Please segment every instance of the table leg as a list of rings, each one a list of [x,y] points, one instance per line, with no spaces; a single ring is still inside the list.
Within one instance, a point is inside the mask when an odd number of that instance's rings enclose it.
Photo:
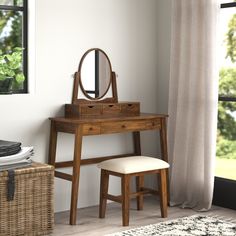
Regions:
[[[166,122],[166,118],[162,118],[161,121],[160,137],[161,147],[161,151],[162,159],[167,162],[168,162],[168,158],[167,145],[167,135]]]
[[[82,126],[77,126],[75,132],[74,151],[73,167],[72,180],[71,200],[70,215],[70,224],[75,226],[76,222],[77,207],[78,197],[79,182],[80,172],[80,163],[81,159],[82,141]]]
[[[133,132],[133,137],[134,151],[135,155],[140,156],[141,154],[141,148],[140,135],[140,131],[137,131]],[[145,187],[144,186],[144,176],[137,176],[136,179],[136,192],[141,191],[141,188]],[[136,197],[137,207],[138,210],[142,210],[143,208],[143,195],[141,195]]]
[[[51,121],[50,135],[49,152],[48,164],[55,166],[56,154],[57,138],[57,133],[56,126],[54,121]]]
[[[168,162],[168,157],[167,140],[167,133],[166,122],[166,118],[162,118],[161,121],[160,137],[161,147],[161,151],[162,159],[167,162]],[[169,204],[170,200],[169,183],[169,175],[168,168],[166,172],[167,184],[167,189],[168,195],[167,193],[168,202]]]
[[[157,173],[159,186],[160,200],[161,215],[163,218],[167,217],[167,205],[168,199],[167,188],[167,184],[166,179],[167,181],[166,173],[166,169],[161,169],[159,174],[158,175]]]
[[[134,150],[135,155],[141,155],[141,151],[140,136],[140,131],[136,131],[131,134],[133,134],[133,138]]]

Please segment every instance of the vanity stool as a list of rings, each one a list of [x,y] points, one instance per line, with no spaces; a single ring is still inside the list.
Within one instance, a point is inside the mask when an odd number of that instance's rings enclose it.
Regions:
[[[101,170],[100,197],[99,214],[99,218],[105,218],[106,204],[108,199],[122,204],[122,218],[123,226],[129,226],[129,202],[130,198],[135,197],[137,198],[137,210],[143,210],[143,194],[160,194],[160,199],[161,215],[163,218],[167,217],[167,169],[169,168],[169,164],[162,160],[155,158],[144,156],[131,156],[129,157],[117,158],[104,161],[98,164],[98,166]],[[121,196],[116,196],[108,194],[109,176],[110,175],[121,177]],[[144,187],[144,174],[159,174],[158,183],[159,181],[159,191],[150,189]],[[132,176],[136,176],[136,191],[138,192],[132,193],[130,191],[130,180]]]

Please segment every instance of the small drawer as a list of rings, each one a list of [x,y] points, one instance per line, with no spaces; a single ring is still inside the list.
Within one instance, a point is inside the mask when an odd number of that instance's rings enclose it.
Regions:
[[[140,112],[140,103],[136,102],[135,103],[133,102],[129,103],[125,103],[121,104],[121,112],[124,114],[139,114]]]
[[[121,113],[121,105],[117,103],[116,104],[114,103],[112,104],[103,104],[102,107],[102,113],[105,114],[117,114]]]
[[[123,132],[134,131],[145,130],[147,129],[145,121],[134,121],[136,122],[130,121],[121,121],[117,122],[111,122],[103,123],[101,126],[101,133],[112,133]]]
[[[159,119],[155,119],[151,120],[147,122],[146,123],[146,127],[149,129],[160,129],[161,127],[161,120]]]
[[[102,113],[102,105],[98,104],[94,105],[81,105],[80,107],[80,111],[81,115],[85,116],[88,115],[101,115]]]
[[[84,126],[83,124],[83,135],[93,135],[100,134],[100,126],[98,125],[89,124],[85,124]]]

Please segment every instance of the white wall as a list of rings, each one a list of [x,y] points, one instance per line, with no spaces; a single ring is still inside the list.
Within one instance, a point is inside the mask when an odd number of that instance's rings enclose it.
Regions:
[[[157,37],[157,45],[156,43],[157,51],[157,68],[156,66],[158,76],[157,87],[158,98],[157,103],[158,111],[162,113],[168,113],[168,100],[170,68],[170,59],[171,37],[171,2],[176,0],[158,0],[157,21],[156,27],[158,28]]]
[[[88,48],[97,47],[102,49],[109,55],[113,69],[118,75],[117,79],[119,100],[140,101],[142,110],[146,112],[167,112],[167,99],[169,68],[170,16],[170,0],[71,0],[66,2],[59,0],[36,0],[35,37],[35,77],[31,76],[30,80],[35,82],[35,90],[32,94],[20,95],[8,95],[0,96],[1,115],[0,120],[0,139],[23,141],[23,145],[33,145],[35,149],[34,161],[47,162],[50,123],[48,117],[63,115],[63,104],[71,102],[72,90],[72,82],[71,74],[76,71],[81,56]],[[129,133],[120,135],[110,135],[85,137],[82,150],[84,158],[113,154],[124,153],[131,150],[131,137]],[[86,166],[81,169],[79,207],[94,205],[98,203],[99,183],[99,172],[95,166]],[[55,211],[69,210],[70,196],[70,182],[56,179],[55,186]],[[68,160],[72,158],[73,136],[68,134],[60,134],[58,142],[58,160]],[[159,152],[155,139],[157,135],[150,132],[145,132],[142,136],[142,146],[144,154],[155,155]],[[113,192],[118,192],[120,187],[117,180],[113,179],[111,185]]]

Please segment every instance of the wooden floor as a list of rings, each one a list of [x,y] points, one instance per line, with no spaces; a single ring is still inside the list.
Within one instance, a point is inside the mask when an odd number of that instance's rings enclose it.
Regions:
[[[160,217],[160,211],[159,204],[158,200],[153,197],[149,197],[144,199],[144,211],[138,211],[135,209],[136,205],[133,200],[131,204],[130,217],[130,227],[122,227],[121,216],[121,205],[116,203],[109,203],[107,207],[106,215],[106,219],[98,219],[98,206],[91,207],[78,210],[77,221],[77,225],[73,226],[69,226],[69,212],[56,213],[55,217],[55,227],[53,235],[58,236],[73,236],[77,235],[82,236],[100,236],[115,232],[122,231],[127,229],[150,224],[156,223],[170,219],[173,219],[190,215],[199,214],[198,212],[188,209],[183,209],[176,207],[168,207],[168,218],[164,219]],[[200,214],[209,214],[221,216],[225,218],[232,218],[236,220],[236,211],[215,206],[213,206],[211,211],[205,212]]]

